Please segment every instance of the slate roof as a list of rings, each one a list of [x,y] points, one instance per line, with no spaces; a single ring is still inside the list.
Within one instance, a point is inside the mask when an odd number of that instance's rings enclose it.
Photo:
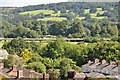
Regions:
[[[100,73],[93,72],[86,75],[89,77],[94,78],[106,78],[106,76],[105,75]]]

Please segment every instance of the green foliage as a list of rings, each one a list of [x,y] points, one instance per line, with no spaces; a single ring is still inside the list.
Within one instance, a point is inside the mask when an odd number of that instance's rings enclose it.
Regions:
[[[74,60],[73,62],[72,59],[67,58],[63,58],[60,63],[60,73],[61,77],[67,77],[67,72],[70,71],[75,64]]]
[[[42,62],[43,60],[43,59],[38,53],[34,53],[33,55],[32,53],[32,56],[30,60],[29,59],[28,63],[37,62]]]
[[[22,51],[21,55],[20,55],[25,63],[29,61],[30,60],[32,56],[32,52],[30,50],[26,49]]]
[[[15,64],[15,60],[13,56],[11,54],[10,56],[9,54],[8,59],[4,59],[3,61],[4,65],[5,68],[9,68]]]
[[[45,58],[44,57],[43,62],[47,69],[49,69],[53,67],[53,60],[49,58]]]
[[[60,76],[60,70],[58,69],[50,69],[46,72],[50,74],[50,79],[54,80],[52,79],[58,79]]]
[[[35,70],[37,72],[42,73],[46,72],[46,67],[43,63],[39,62],[31,62],[33,63],[29,63],[27,67],[27,68]]]
[[[40,47],[41,47],[41,43],[37,42],[39,43],[35,42],[28,42],[21,39],[16,39],[9,41],[5,43],[4,44],[2,47],[2,48],[7,50],[9,54],[16,54],[20,56],[22,52],[24,49],[28,49],[32,51],[33,53],[37,53],[41,54],[42,51]]]
[[[74,3],[68,2],[66,3],[61,3],[42,5],[32,6],[28,6],[21,8],[17,8],[13,11],[7,12],[2,11],[2,19],[3,19],[1,23],[2,25],[2,37],[11,38],[16,38],[20,37],[25,38],[27,37],[28,38],[45,37],[47,35],[53,35],[58,36],[60,35],[64,37],[74,37],[76,38],[89,36],[96,37],[111,37],[118,36],[118,19],[117,15],[118,13],[118,4],[116,3],[84,3],[78,2]],[[109,21],[104,21],[104,19],[105,18]],[[78,21],[82,21],[81,22],[79,25]],[[94,31],[93,27],[94,25],[95,29]],[[84,27],[84,31],[83,33],[83,29]],[[1,32],[1,28],[0,30]]]
[[[44,55],[43,53],[44,56],[49,57],[55,59],[56,58],[63,57],[64,53],[64,49],[63,44],[66,42],[62,39],[57,39],[56,41],[48,43],[47,47],[46,45],[46,50]]]
[[[19,39],[20,40],[15,39],[11,41],[4,44],[2,48],[7,50],[9,54],[16,54],[20,55],[21,52],[28,47],[27,44],[28,43],[24,41]]]

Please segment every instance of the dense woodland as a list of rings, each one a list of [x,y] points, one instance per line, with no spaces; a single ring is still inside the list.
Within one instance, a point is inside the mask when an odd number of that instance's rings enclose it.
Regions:
[[[28,6],[19,8],[11,9],[10,7],[10,11],[3,8],[2,16],[2,20],[0,23],[2,23],[2,27],[1,29],[3,34],[0,36],[8,38],[26,37],[30,38],[41,37],[47,37],[48,35],[52,37],[53,36],[55,36],[60,37],[58,36],[66,37],[70,37],[79,38],[88,36],[97,37],[106,37],[111,38],[109,37],[114,37],[118,36],[118,30],[119,26],[118,19],[118,3],[91,3],[73,2],[68,2],[64,3],[58,3],[43,5],[45,4],[34,6]],[[22,15],[21,14],[27,11],[34,11],[37,10],[53,10],[53,13],[48,13],[44,14],[44,12],[42,13],[33,14],[29,13]],[[58,21],[40,21],[39,19],[49,18],[53,17],[53,15],[58,18],[64,18],[68,20]],[[91,15],[95,16],[94,15],[95,13],[96,17],[91,18],[93,17]],[[82,17],[86,17],[83,19],[78,19]],[[86,12],[85,14],[85,10],[88,10],[87,14]],[[98,19],[102,17],[104,18],[100,19]],[[60,15],[55,15],[58,14]]]

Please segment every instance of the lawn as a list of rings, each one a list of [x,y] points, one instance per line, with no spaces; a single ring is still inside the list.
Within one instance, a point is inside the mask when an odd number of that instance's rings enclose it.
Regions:
[[[41,19],[36,19],[39,21],[60,21],[67,20],[67,18],[63,17],[48,17]]]
[[[29,11],[18,13],[21,15],[30,14],[31,15],[35,15],[40,13],[47,14],[51,14],[55,12],[52,10],[35,10],[33,11]]]

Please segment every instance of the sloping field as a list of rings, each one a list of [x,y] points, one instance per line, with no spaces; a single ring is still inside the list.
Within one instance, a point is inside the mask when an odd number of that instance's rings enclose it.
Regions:
[[[85,17],[77,17],[77,19],[81,20],[85,19]]]
[[[90,12],[90,9],[85,9],[84,12],[84,14],[86,14]]]
[[[59,10],[57,13],[51,14],[52,17],[56,17],[60,16],[61,12]]]
[[[60,21],[67,20],[67,18],[63,17],[51,17],[47,18],[48,17],[41,19],[37,19],[39,22],[39,20],[44,21]]]
[[[35,10],[33,11],[29,11],[18,13],[21,15],[30,14],[31,15],[35,15],[40,13],[47,14],[51,14],[55,12],[52,10]]]
[[[100,17],[90,17],[93,18],[98,19],[102,19],[106,18],[106,16],[102,16]]]

